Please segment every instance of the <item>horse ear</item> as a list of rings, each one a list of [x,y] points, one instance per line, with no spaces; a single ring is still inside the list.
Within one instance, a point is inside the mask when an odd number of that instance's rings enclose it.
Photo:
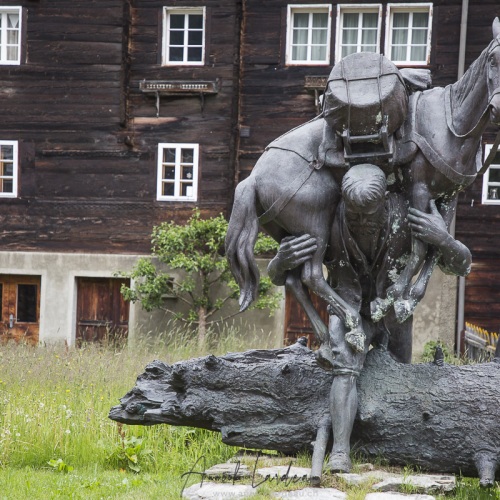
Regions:
[[[498,17],[496,17],[493,22],[492,28],[493,32],[493,38],[497,38],[500,34],[500,22]]]

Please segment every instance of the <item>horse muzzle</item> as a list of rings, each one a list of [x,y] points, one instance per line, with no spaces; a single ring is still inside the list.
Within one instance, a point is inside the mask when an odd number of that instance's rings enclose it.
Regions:
[[[500,126],[500,93],[495,93],[490,102],[490,119],[491,123],[495,125]]]

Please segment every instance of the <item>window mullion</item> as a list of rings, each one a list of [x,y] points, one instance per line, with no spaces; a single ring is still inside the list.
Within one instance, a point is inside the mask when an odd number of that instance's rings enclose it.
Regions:
[[[363,19],[364,13],[359,13],[358,17],[358,21],[357,46],[357,52],[361,52],[362,37],[362,33]]]
[[[312,40],[313,18],[313,13],[309,13],[308,16],[307,47],[307,51],[306,60],[308,61],[312,61]]]
[[[0,27],[1,31],[0,48],[0,59],[2,62],[6,61],[7,51],[6,45],[7,41],[6,26],[7,26],[6,17],[7,14],[4,12],[5,13],[1,13],[1,22]]]
[[[180,197],[180,181],[181,159],[182,149],[180,146],[176,147],[175,170],[174,179],[174,195],[176,198]]]

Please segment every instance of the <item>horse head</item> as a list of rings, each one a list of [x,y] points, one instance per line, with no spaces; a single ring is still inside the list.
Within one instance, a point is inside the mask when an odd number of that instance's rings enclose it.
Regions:
[[[490,117],[492,123],[500,126],[500,22],[497,16],[493,22],[493,37],[496,42],[492,46],[488,54],[488,58],[487,62],[488,66],[488,79],[487,79],[489,99]]]

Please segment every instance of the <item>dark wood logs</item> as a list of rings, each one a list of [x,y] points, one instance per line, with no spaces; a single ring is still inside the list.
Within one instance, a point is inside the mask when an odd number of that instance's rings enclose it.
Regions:
[[[312,450],[319,430],[328,425],[330,418],[328,404],[332,375],[317,366],[313,352],[297,342],[289,348],[270,350],[255,350],[218,357],[210,356],[178,362],[171,366],[154,360],[138,378],[135,387],[121,399],[121,404],[111,409],[110,418],[127,424],[150,425],[161,423],[194,426],[221,432],[223,443],[259,449],[274,449],[290,455],[304,449]],[[372,350],[368,356],[365,367],[358,381],[359,409],[352,440],[357,449],[369,457],[382,457],[394,464],[419,466],[430,471],[474,474],[478,471],[484,485],[493,483],[500,455],[500,362],[464,366],[440,365],[434,363],[406,365],[395,362],[386,351]]]

